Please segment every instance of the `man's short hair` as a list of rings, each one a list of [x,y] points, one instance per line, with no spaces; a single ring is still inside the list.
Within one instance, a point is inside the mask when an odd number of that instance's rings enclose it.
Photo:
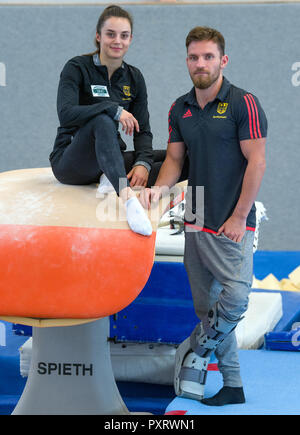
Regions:
[[[202,41],[211,40],[216,43],[222,57],[225,53],[225,41],[223,36],[220,32],[215,29],[203,26],[197,26],[190,31],[186,38],[186,46],[187,50],[191,42],[196,41]]]

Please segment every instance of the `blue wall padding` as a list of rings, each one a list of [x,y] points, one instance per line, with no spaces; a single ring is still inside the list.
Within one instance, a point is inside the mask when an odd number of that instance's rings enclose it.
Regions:
[[[254,255],[254,274],[256,278],[260,280],[265,278],[268,274],[272,273],[279,280],[284,278],[288,278],[288,274],[292,272],[296,268],[300,265],[300,251],[257,251]]]
[[[111,335],[118,341],[140,341],[172,343],[179,343],[185,339],[191,333],[198,321],[193,305],[190,288],[186,272],[182,263],[156,262],[153,267],[150,277],[144,289],[134,302],[115,316],[111,318]]]
[[[137,341],[175,343],[180,343],[189,335],[198,321],[194,311],[189,283],[183,263],[156,262],[146,285],[144,289],[136,300],[128,307],[118,313],[117,318],[111,318],[111,335],[117,341]],[[254,269],[260,273],[265,270],[263,277],[270,273],[281,278],[280,273],[285,278],[295,268],[295,264],[300,264],[300,252],[279,253],[267,252],[257,252],[254,257]],[[281,291],[283,311],[282,317],[274,329],[278,331],[289,330],[297,317],[300,306],[300,292]],[[260,292],[267,290],[254,290]],[[280,270],[278,275],[278,267]]]

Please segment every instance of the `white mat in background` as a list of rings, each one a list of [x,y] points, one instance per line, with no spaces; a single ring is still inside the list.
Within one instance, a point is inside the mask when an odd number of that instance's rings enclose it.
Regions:
[[[283,313],[282,310],[282,297],[280,293],[264,292],[251,292],[249,299],[249,303],[247,311],[244,318],[239,323],[236,328],[236,334],[238,346],[241,349],[258,349],[264,343],[264,335],[268,332],[272,331],[281,318]]]
[[[174,255],[179,256],[183,256],[184,252],[185,240],[184,232],[179,234],[175,234],[177,230],[175,229],[171,229],[167,227],[158,228],[156,237],[155,252],[156,255],[166,255],[170,256]]]

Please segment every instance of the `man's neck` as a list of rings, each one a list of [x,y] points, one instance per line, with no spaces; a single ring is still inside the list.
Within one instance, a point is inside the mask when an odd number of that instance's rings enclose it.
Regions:
[[[214,100],[218,94],[222,86],[223,81],[223,77],[222,72],[219,77],[209,88],[205,89],[203,89],[195,88],[196,99],[199,105],[203,110],[206,105],[206,104]]]

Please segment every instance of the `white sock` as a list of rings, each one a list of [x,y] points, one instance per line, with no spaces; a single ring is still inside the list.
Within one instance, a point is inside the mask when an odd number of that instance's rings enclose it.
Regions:
[[[152,233],[152,226],[146,214],[144,209],[136,196],[134,196],[125,202],[127,220],[130,227],[134,232],[144,235],[150,236]]]
[[[105,194],[116,191],[108,179],[105,174],[102,174],[100,178],[100,180],[99,185],[97,189],[97,193],[101,194]]]

